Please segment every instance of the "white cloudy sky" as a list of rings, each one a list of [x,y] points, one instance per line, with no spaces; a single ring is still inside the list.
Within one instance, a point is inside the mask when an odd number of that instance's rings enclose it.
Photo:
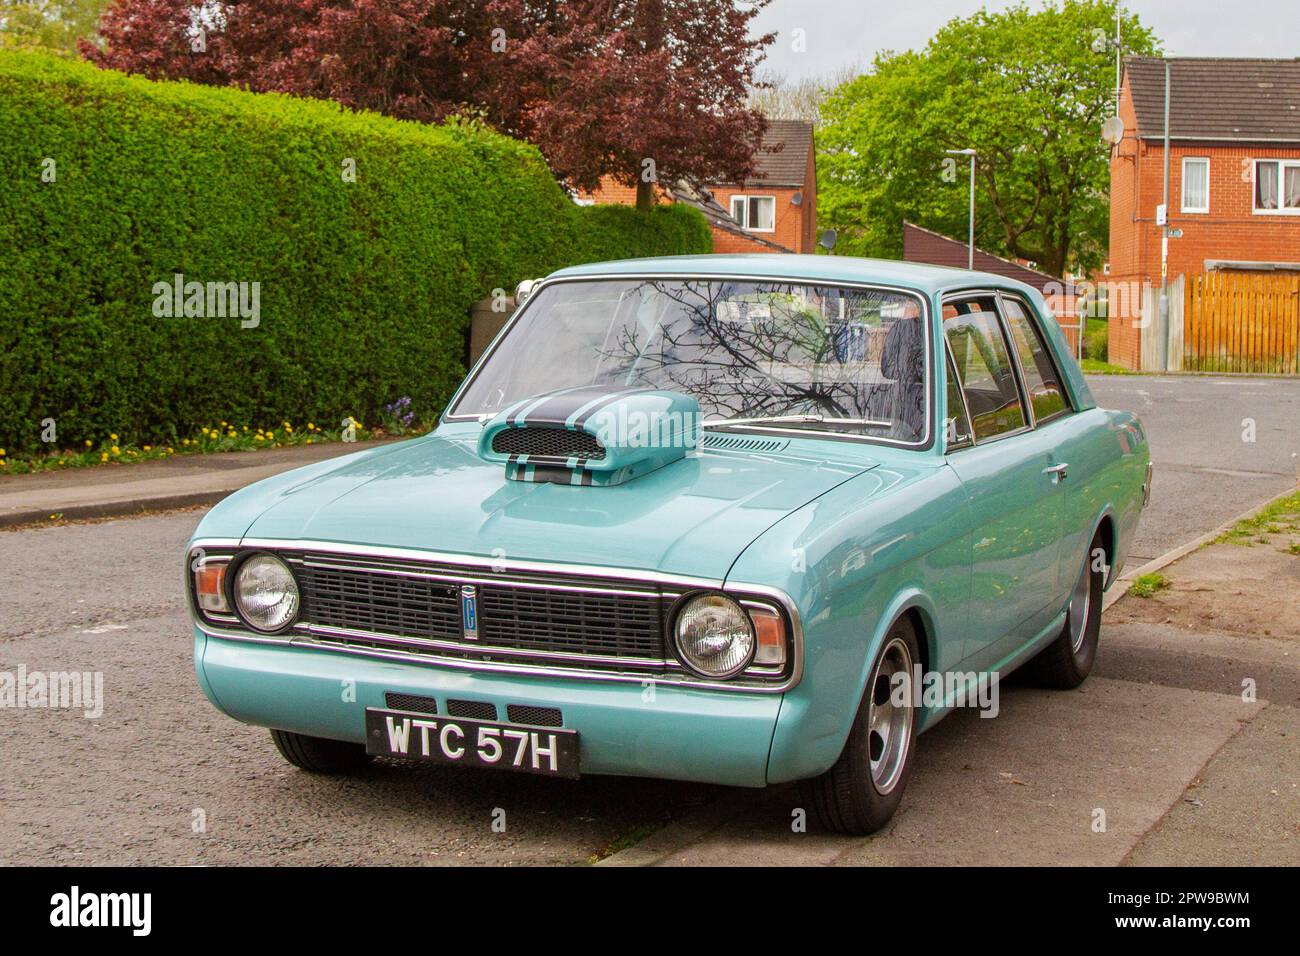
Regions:
[[[1001,10],[1013,4],[1007,0],[774,0],[755,23],[758,32],[779,31],[763,65],[792,79],[829,74],[855,64],[867,65],[878,50],[920,49],[941,24],[955,16],[966,16],[982,8]],[[1284,0],[1126,0],[1126,10],[1134,11],[1162,39],[1167,53],[1181,56],[1300,57],[1300,1]],[[807,36],[807,52],[791,52],[790,30],[803,27]]]

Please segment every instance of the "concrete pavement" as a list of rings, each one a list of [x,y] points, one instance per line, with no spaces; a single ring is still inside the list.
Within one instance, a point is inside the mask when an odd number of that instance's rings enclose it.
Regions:
[[[105,465],[63,471],[0,476],[0,527],[46,521],[55,515],[70,520],[129,514],[214,503],[244,486],[295,467],[362,450],[382,442],[371,441],[350,443],[334,442],[257,451],[182,456],[128,465]]]

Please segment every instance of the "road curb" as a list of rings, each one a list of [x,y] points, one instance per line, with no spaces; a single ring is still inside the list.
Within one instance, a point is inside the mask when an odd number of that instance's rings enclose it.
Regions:
[[[675,854],[698,842],[730,822],[746,802],[743,790],[727,795],[656,832],[638,844],[613,854],[594,865],[601,866],[652,866],[662,864]],[[1251,517],[1274,502],[1296,492],[1294,487],[1261,502],[1237,517],[1225,522],[1213,530],[1150,561],[1120,576],[1107,592],[1102,610],[1108,609],[1125,596],[1129,583],[1138,576],[1161,569],[1216,539],[1241,521]]]
[[[198,463],[174,473],[160,474],[156,471],[124,472],[111,481],[90,481],[23,491],[20,478],[7,482],[0,494],[0,529],[45,524],[54,519],[71,521],[136,515],[180,508],[212,505],[250,484],[284,472],[388,444],[394,439],[372,439],[355,443],[322,443],[316,446],[323,453],[280,455],[281,449],[256,451],[213,453],[224,461],[221,465]],[[5,496],[16,494],[27,499],[14,507],[5,504]],[[122,467],[148,469],[153,462]],[[262,455],[279,455],[271,461],[257,459]],[[233,455],[240,458],[238,465],[232,467]],[[71,480],[73,472],[59,472]]]
[[[163,495],[64,507],[53,512],[48,509],[29,509],[0,515],[0,529],[45,523],[53,519],[72,521],[108,517],[117,517],[204,505],[214,504],[233,493],[237,488],[194,493]]]
[[[1185,544],[1179,546],[1134,569],[1127,571],[1118,578],[1107,592],[1103,604],[1103,611],[1111,607],[1126,595],[1129,584],[1139,576],[1160,570],[1217,539],[1242,521],[1248,519],[1275,502],[1295,493],[1300,484],[1260,502],[1236,517],[1230,519],[1211,531]]]

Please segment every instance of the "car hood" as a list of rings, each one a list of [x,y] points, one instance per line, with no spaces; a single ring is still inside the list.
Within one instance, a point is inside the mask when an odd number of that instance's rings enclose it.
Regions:
[[[246,538],[312,541],[427,550],[497,559],[508,563],[512,559],[652,570],[721,580],[742,550],[771,525],[816,497],[877,465],[855,447],[840,457],[823,442],[766,442],[781,449],[774,453],[701,450],[637,480],[613,487],[583,487],[506,480],[502,464],[486,462],[476,454],[477,433],[448,436],[434,434],[348,459],[325,471],[314,467],[300,482],[277,482],[245,533]]]

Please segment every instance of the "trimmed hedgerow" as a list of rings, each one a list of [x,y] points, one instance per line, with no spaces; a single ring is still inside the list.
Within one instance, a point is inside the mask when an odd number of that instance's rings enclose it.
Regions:
[[[54,418],[60,447],[118,432],[124,441],[160,440],[216,420],[246,423],[313,420],[333,426],[350,414],[374,423],[382,406],[406,394],[420,418],[433,418],[463,375],[464,337],[471,303],[520,280],[581,261],[710,251],[709,227],[697,212],[677,205],[642,214],[630,208],[578,207],[558,188],[535,147],[466,123],[430,126],[345,110],[335,103],[138,78],[37,54],[0,51],[0,445],[28,451],[42,446],[43,421]],[[247,283],[244,316],[166,316],[171,299],[159,291],[179,274],[189,283]]]

